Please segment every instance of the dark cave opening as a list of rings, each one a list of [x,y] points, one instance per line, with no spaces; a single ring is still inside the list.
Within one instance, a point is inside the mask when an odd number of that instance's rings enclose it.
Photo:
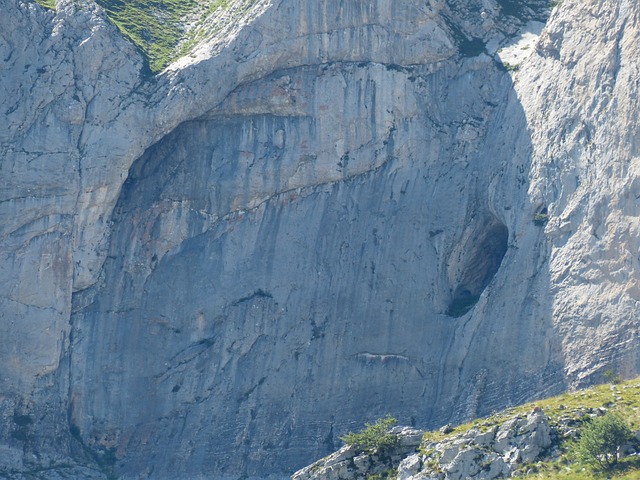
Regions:
[[[447,310],[447,315],[456,318],[463,316],[475,306],[482,293],[492,280],[498,271],[507,250],[509,233],[507,227],[500,222],[494,221],[487,226],[473,241],[464,260],[464,267],[459,282],[453,291],[452,297]]]

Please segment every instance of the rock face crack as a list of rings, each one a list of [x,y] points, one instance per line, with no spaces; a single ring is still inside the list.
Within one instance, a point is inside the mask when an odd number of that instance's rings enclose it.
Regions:
[[[250,295],[241,298],[231,303],[231,306],[238,306],[245,302],[249,302],[255,299],[262,299],[267,298],[271,299],[273,298],[272,294],[268,293],[261,289],[259,289]]]

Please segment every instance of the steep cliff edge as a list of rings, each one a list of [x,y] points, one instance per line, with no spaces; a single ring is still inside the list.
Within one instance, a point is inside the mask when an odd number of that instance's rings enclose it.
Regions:
[[[544,19],[543,2],[490,1],[366,2],[269,0],[228,2],[238,14],[159,76],[145,78],[141,54],[120,36],[95,3],[62,0],[54,14],[30,4],[6,0],[0,21],[2,68],[0,103],[8,124],[0,134],[0,377],[0,453],[5,475],[75,463],[88,465],[100,474],[129,477],[281,477],[332,449],[339,433],[390,410],[403,422],[426,427],[467,418],[584,383],[611,367],[626,376],[638,372],[638,127],[638,6],[635,2],[563,1],[518,72],[506,72],[493,55],[528,19]]]

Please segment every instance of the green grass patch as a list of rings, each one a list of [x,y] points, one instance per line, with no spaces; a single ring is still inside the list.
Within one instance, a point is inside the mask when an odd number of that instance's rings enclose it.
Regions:
[[[538,226],[543,226],[547,224],[549,219],[548,214],[544,213],[536,213],[533,220],[534,224]]]
[[[507,72],[516,72],[519,70],[520,66],[519,64],[511,64],[507,62],[503,62],[503,65]]]
[[[35,0],[35,3],[45,8],[55,10],[56,6],[55,5],[55,0]]]
[[[600,471],[593,470],[590,466],[579,463],[570,463],[565,460],[557,462],[540,462],[530,465],[523,469],[530,473],[521,474],[517,477],[528,480],[603,480],[611,479],[624,480],[636,480],[640,479],[640,463],[637,458],[630,457],[620,461],[614,470]]]
[[[106,10],[109,18],[119,29],[122,34],[142,50],[148,60],[151,71],[155,73],[163,69],[173,59],[176,47],[185,34],[184,19],[192,14],[198,3],[194,0],[96,0]]]
[[[573,392],[512,408],[485,418],[480,418],[455,427],[445,434],[439,431],[434,431],[425,433],[421,449],[422,453],[428,453],[430,443],[440,442],[460,435],[473,428],[483,432],[517,415],[527,415],[536,407],[542,408],[552,427],[558,427],[569,420],[575,422],[577,429],[582,429],[586,419],[591,419],[589,412],[595,409],[602,408],[615,413],[625,420],[633,431],[640,431],[640,378],[620,383],[616,377],[615,383],[599,385],[582,391]],[[599,469],[579,455],[579,442],[571,437],[561,437],[555,445],[559,450],[559,458],[555,461],[542,461],[522,466],[522,471],[518,472],[518,478],[529,479],[588,480],[603,480],[607,478],[625,480],[640,480],[640,457],[636,456],[624,457],[610,470]]]
[[[396,479],[397,469],[392,468],[378,474],[374,474],[368,475],[366,476],[366,480],[394,480]]]
[[[231,0],[95,0],[98,4],[104,8],[110,21],[118,28],[121,34],[141,50],[152,73],[160,72],[172,61],[186,54],[201,40],[206,36],[207,32],[203,27],[204,21],[218,10],[228,8]],[[46,8],[55,10],[55,0],[33,0],[38,4]]]
[[[228,8],[229,0],[98,0],[96,2],[105,9],[110,20],[117,26],[121,33],[139,48],[144,54],[148,61],[150,70],[154,73],[161,71],[172,61],[184,54],[195,45],[192,30],[197,30],[202,21],[219,9]],[[188,28],[187,22],[192,22],[192,28]]]

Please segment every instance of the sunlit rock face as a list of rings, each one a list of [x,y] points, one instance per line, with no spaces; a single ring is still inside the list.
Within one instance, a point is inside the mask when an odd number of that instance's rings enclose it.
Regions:
[[[227,27],[154,79],[144,78],[141,58],[92,3],[61,2],[55,15],[32,5],[11,4],[0,22],[9,42],[3,88],[9,128],[0,139],[1,245],[0,297],[2,378],[0,456],[7,472],[59,465],[53,470],[81,478],[283,478],[338,445],[339,435],[389,411],[403,423],[425,428],[462,420],[593,380],[610,368],[626,376],[640,371],[636,317],[638,300],[637,141],[637,5],[629,0],[617,8],[594,1],[565,1],[543,30],[517,72],[507,71],[496,55],[530,20],[545,21],[548,13],[537,2],[355,1],[237,1]],[[27,27],[38,41],[20,35]]]

